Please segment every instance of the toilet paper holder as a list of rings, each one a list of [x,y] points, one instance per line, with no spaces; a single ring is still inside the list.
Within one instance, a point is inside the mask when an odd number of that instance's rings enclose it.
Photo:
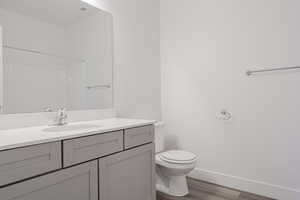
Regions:
[[[232,114],[228,111],[225,109],[223,109],[218,113],[217,118],[218,120],[222,120],[227,121],[232,119]]]

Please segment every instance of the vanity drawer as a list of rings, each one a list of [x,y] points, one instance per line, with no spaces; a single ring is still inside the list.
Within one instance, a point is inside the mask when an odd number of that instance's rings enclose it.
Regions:
[[[117,132],[112,132],[96,135],[79,138],[68,140],[63,141],[63,166],[65,167],[80,163],[101,157],[117,152],[122,151],[123,149],[123,131],[115,131]]]
[[[125,149],[131,148],[137,146],[144,144],[149,143],[154,141],[154,127],[153,125],[149,125],[149,126],[138,127],[138,128],[127,129],[126,128],[124,137],[125,139],[124,143],[125,145]]]
[[[61,142],[55,142],[53,143],[49,143],[38,145],[21,148],[13,149],[12,150],[0,151],[0,186],[1,186],[18,181],[22,180],[45,173],[51,171],[58,169],[62,167],[61,158]]]

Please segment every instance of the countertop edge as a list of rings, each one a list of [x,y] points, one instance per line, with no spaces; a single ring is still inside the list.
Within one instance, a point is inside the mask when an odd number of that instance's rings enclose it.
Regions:
[[[31,146],[38,145],[55,142],[59,142],[65,140],[73,139],[83,137],[99,134],[100,134],[127,129],[144,126],[150,125],[154,125],[157,121],[153,120],[149,120],[148,122],[140,122],[134,123],[127,125],[122,125],[111,128],[101,129],[93,131],[78,133],[74,133],[74,135],[62,136],[55,137],[47,139],[40,139],[24,142],[20,142],[15,144],[3,145],[0,146],[0,151],[5,151],[14,149],[27,147]]]

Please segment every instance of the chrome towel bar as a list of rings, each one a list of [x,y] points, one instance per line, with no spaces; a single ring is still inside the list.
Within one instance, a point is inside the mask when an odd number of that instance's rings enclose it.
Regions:
[[[274,68],[267,69],[257,70],[248,70],[246,73],[247,76],[250,76],[256,73],[270,72],[277,71],[293,70],[300,69],[300,66],[292,66],[294,67],[290,67]]]
[[[89,90],[92,89],[103,88],[107,88],[107,89],[111,88],[111,85],[95,85],[91,86],[87,86],[85,87]]]

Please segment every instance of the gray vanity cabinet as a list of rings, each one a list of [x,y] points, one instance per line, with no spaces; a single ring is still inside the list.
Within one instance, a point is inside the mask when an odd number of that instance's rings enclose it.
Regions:
[[[154,164],[154,147],[153,143],[145,145],[136,148],[103,158],[99,158],[99,190],[100,200],[155,200],[155,187]]]
[[[155,161],[154,156],[155,152],[154,145],[154,125],[138,127],[97,134],[82,137],[72,138],[55,142],[2,151],[0,151],[0,200],[155,200]]]
[[[3,200],[98,200],[98,176],[97,161],[82,164],[71,168],[65,169],[46,175],[42,176],[23,182],[16,184],[0,189],[0,199]]]

